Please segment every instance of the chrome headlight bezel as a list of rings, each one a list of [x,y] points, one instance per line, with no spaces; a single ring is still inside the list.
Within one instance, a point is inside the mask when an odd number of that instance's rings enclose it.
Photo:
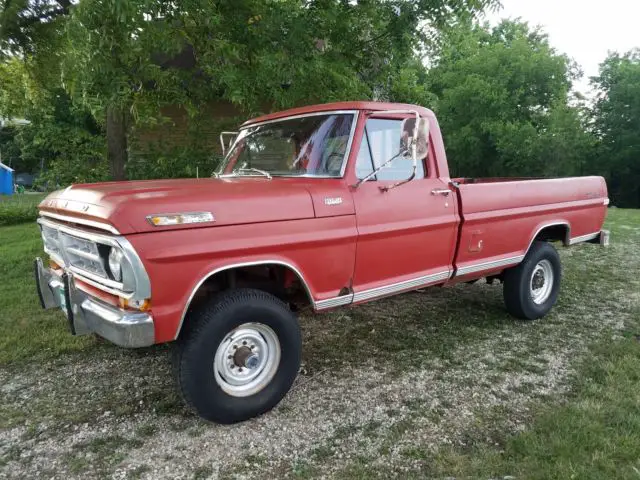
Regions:
[[[151,298],[150,282],[142,261],[133,247],[125,237],[101,234],[78,229],[50,221],[40,217],[37,221],[41,228],[43,240],[45,244],[45,250],[55,262],[91,285],[107,292],[127,299],[144,300]],[[72,259],[65,250],[63,238],[73,237],[86,242],[93,242],[100,257],[104,271],[104,275],[80,268],[72,263]],[[110,275],[109,254],[114,249],[122,253],[121,270],[121,279],[117,280]],[[56,239],[57,243],[50,240]]]

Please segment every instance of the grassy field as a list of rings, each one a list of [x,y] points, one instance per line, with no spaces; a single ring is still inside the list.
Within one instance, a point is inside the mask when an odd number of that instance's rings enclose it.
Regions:
[[[168,346],[132,351],[116,348],[93,337],[72,337],[61,313],[39,310],[32,278],[32,259],[41,253],[41,241],[35,224],[0,227],[0,477],[93,478],[319,478],[577,478],[640,478],[640,211],[611,209],[607,223],[612,232],[612,247],[582,245],[560,250],[565,272],[559,303],[547,318],[534,322],[515,322],[503,310],[500,286],[481,283],[412,293],[354,308],[301,318],[305,343],[303,369],[290,394],[273,412],[240,425],[224,426],[206,424],[186,410],[174,392],[168,366]]]

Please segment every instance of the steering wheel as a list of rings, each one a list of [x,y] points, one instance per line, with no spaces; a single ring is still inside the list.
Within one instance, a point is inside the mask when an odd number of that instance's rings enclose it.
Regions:
[[[339,172],[341,165],[342,167],[342,162],[344,158],[345,153],[343,151],[342,153],[338,152],[333,152],[328,155],[328,156],[325,163],[326,163],[326,168],[327,172],[330,172],[335,171]],[[340,164],[337,169],[331,168],[332,166],[332,157],[339,157],[340,161]]]

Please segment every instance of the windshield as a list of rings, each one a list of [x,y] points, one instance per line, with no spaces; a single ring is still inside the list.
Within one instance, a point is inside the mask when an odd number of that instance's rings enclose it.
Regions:
[[[354,117],[354,113],[315,115],[281,120],[243,129],[240,133],[226,159],[225,163],[219,172],[224,175],[258,175],[262,174],[274,176],[306,176],[341,177],[342,167],[349,143]]]

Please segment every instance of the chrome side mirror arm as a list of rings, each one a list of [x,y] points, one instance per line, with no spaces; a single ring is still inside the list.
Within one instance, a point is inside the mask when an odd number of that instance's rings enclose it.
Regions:
[[[411,175],[406,179],[398,182],[391,185],[385,186],[379,186],[379,189],[383,192],[385,192],[404,184],[409,182],[415,178],[417,167],[417,163],[415,157],[414,159],[414,163]]]
[[[373,177],[390,163],[397,158],[402,155],[406,153],[406,150],[402,150],[392,157],[386,161],[381,165],[366,176],[359,180],[354,184],[350,186],[356,189],[363,183]],[[414,169],[415,171],[415,164]]]
[[[412,111],[415,115],[415,123],[413,129],[413,133],[410,146],[411,150],[411,154],[413,162],[412,169],[410,176],[404,180],[402,180],[391,185],[385,186],[380,186],[379,189],[383,192],[385,192],[404,184],[409,182],[415,178],[417,169],[417,157],[418,137],[420,129],[420,117],[418,111]]]
[[[238,136],[239,132],[227,131],[222,131],[219,138],[220,140],[222,150],[222,154],[225,155],[226,153],[227,147],[229,147],[233,144],[233,140]],[[233,138],[229,140],[228,145],[225,144],[225,139],[224,141],[225,136],[232,136]]]

